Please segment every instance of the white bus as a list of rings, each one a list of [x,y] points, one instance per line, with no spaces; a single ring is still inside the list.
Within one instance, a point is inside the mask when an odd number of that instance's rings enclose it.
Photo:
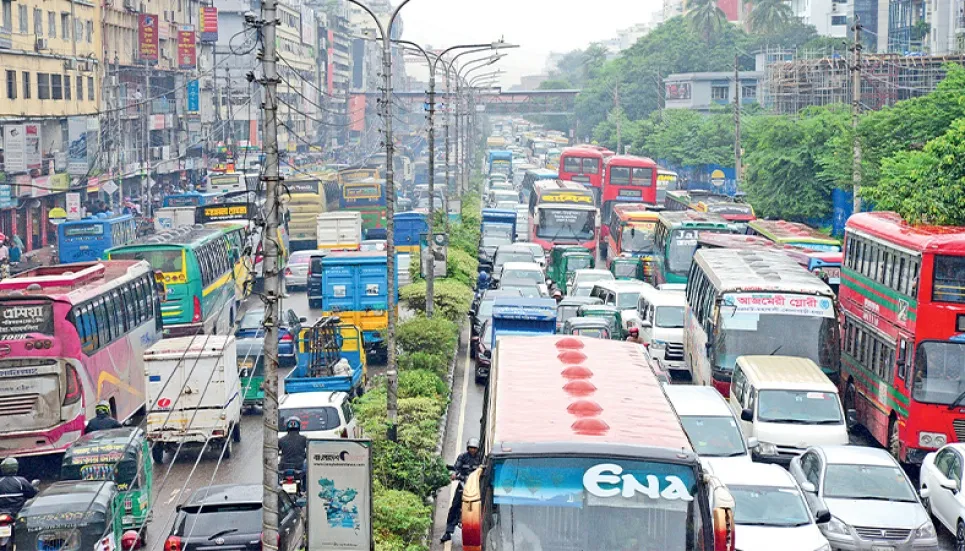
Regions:
[[[731,375],[738,357],[749,355],[774,355],[804,357],[812,360],[835,381],[840,367],[838,312],[833,291],[820,279],[782,252],[724,249],[702,249],[696,252],[691,268],[686,289],[687,306],[684,333],[685,357],[689,364],[695,384],[712,385],[726,397],[729,393]]]

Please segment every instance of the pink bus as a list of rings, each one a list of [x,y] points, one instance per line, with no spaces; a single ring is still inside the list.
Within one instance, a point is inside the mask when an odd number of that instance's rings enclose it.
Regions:
[[[61,453],[82,434],[88,419],[93,417],[96,403],[101,400],[109,401],[117,420],[124,421],[143,408],[145,401],[145,374],[142,352],[162,338],[158,295],[151,266],[145,261],[106,261],[42,267],[0,281],[0,448],[0,455],[21,457]]]

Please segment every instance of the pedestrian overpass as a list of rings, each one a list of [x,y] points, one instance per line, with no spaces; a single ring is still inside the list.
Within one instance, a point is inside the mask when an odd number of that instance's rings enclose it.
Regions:
[[[477,90],[474,97],[477,111],[494,116],[569,115],[574,113],[576,96],[580,93],[580,89],[550,90],[523,90],[505,91],[498,88]],[[414,109],[421,105],[423,109],[428,109],[426,92],[393,92],[394,103],[401,102],[407,104]],[[445,87],[437,88],[436,99],[438,112],[443,111],[445,102]],[[373,103],[382,96],[381,92],[365,92],[366,100]]]

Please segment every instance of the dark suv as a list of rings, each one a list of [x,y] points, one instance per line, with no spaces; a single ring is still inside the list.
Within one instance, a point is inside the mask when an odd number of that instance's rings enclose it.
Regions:
[[[164,547],[165,551],[195,551],[205,548],[216,548],[220,551],[261,551],[262,509],[262,484],[244,485],[220,485],[201,488],[195,491],[185,503],[177,508],[178,514]],[[304,529],[299,510],[286,493],[278,491],[279,507],[279,551],[295,551],[303,547]]]

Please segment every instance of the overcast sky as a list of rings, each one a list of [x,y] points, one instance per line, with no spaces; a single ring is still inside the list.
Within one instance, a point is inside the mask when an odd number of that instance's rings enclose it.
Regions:
[[[499,62],[498,67],[506,72],[502,77],[502,86],[507,87],[518,84],[520,76],[542,73],[549,52],[564,52],[584,47],[593,42],[615,37],[617,30],[650,20],[653,13],[662,6],[662,0],[413,0],[399,12],[404,22],[403,38],[422,45],[440,49],[459,44],[474,43],[488,43],[503,36],[506,41],[520,46]],[[414,71],[413,64],[409,63],[406,68],[414,75],[424,79],[422,71]]]

